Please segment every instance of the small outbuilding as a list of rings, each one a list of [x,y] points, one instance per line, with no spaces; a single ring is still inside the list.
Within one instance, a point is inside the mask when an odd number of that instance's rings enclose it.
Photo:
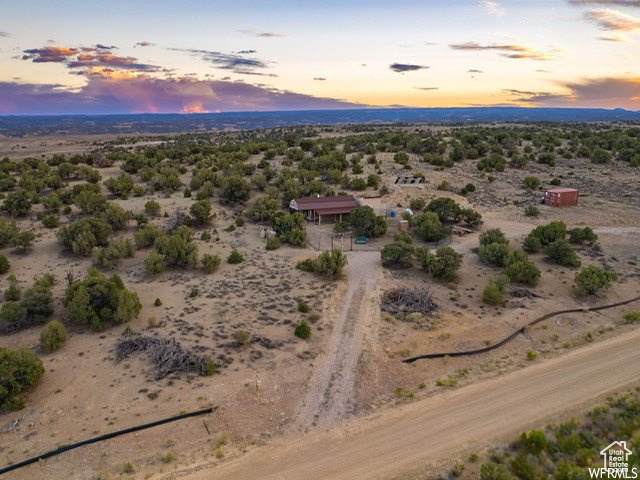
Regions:
[[[555,188],[546,191],[544,196],[543,203],[547,205],[557,207],[577,205],[579,197],[579,192],[577,189],[569,188]]]
[[[351,195],[340,195],[342,196],[322,197],[304,197],[291,200],[289,207],[291,212],[300,212],[310,221],[321,223],[322,219],[328,217],[338,221],[342,221],[355,208],[359,206],[356,198]]]

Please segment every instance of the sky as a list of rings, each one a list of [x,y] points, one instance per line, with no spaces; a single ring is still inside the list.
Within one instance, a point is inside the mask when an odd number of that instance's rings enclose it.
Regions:
[[[82,1],[0,0],[0,114],[202,113],[207,112],[290,110],[409,106],[418,107],[516,106],[537,107],[590,107],[640,109],[640,0],[315,0],[252,0],[218,1],[190,0]]]

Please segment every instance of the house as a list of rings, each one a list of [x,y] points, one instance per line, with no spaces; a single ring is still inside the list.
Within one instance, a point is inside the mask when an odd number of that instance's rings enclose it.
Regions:
[[[291,212],[300,212],[310,221],[321,223],[323,218],[332,218],[337,221],[341,221],[355,208],[359,206],[358,201],[351,195],[345,195],[343,196],[321,197],[304,197],[291,200],[289,206]]]
[[[556,207],[577,205],[579,196],[579,192],[577,189],[569,188],[555,188],[546,191],[544,196],[543,203],[547,205]]]

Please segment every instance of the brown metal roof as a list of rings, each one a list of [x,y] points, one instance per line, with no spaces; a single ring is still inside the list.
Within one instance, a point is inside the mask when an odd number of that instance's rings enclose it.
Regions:
[[[352,207],[344,207],[342,208],[320,208],[316,209],[316,212],[320,215],[327,215],[344,214],[348,214],[352,211]]]
[[[346,212],[341,213],[348,213],[353,208],[358,206],[356,199],[351,195],[343,195],[345,196],[321,197],[305,197],[294,200],[299,210],[309,210],[346,209]]]

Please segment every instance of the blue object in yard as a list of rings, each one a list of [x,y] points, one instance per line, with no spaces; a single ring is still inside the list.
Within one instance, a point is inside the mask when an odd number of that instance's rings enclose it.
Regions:
[[[368,237],[356,237],[355,242],[357,244],[367,244],[368,239],[366,238]]]
[[[396,212],[395,210],[391,210],[390,215],[391,218],[395,218],[396,216]]]

